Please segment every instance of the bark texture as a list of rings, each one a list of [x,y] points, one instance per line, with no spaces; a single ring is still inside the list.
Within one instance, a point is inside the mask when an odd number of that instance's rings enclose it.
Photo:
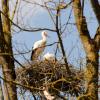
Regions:
[[[3,61],[2,65],[3,75],[5,79],[5,80],[14,81],[15,81],[16,77],[14,67],[13,53],[12,48],[11,33],[11,29],[9,17],[9,0],[2,0],[2,23],[0,23],[1,24],[2,24],[0,29],[1,33],[0,36],[1,40],[0,42],[1,46],[0,50],[1,48],[1,53],[10,54],[8,55],[2,55]],[[6,100],[17,100],[17,96],[16,87],[15,85],[11,83],[6,83],[5,81],[4,85],[6,85],[3,87],[6,87],[6,93],[5,91],[7,98],[6,96]]]
[[[83,16],[82,11],[83,13],[81,5],[81,0],[74,0],[73,4],[73,8],[76,22],[77,28],[79,32],[82,43],[84,47],[86,53],[86,57],[87,63],[85,75],[87,88],[86,89],[86,93],[82,96],[79,97],[78,100],[98,100],[98,75],[99,59],[99,44],[98,46],[100,39],[100,30],[98,27],[97,32],[95,37],[97,37],[98,41],[97,39],[97,42],[95,38],[93,39],[91,39],[87,26],[87,24],[85,16]]]

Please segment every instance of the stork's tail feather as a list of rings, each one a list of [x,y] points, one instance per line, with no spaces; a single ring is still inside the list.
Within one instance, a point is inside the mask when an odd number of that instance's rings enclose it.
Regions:
[[[37,59],[38,55],[37,57],[37,52],[38,48],[32,50],[30,61],[31,60],[32,61],[36,59]]]

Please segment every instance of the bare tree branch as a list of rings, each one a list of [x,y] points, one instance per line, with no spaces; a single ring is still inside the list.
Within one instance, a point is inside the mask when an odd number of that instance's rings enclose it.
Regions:
[[[16,2],[14,10],[13,9],[11,20],[13,21],[17,8],[18,2],[18,0],[16,0]]]
[[[13,56],[12,44],[12,40],[11,36],[12,38],[11,31],[11,27],[9,17],[9,1],[7,0],[3,0],[1,1],[2,5],[2,12],[0,12],[1,13],[3,12],[5,15],[6,16],[2,15],[2,24],[3,22],[2,31],[3,29],[2,37],[1,52],[8,53],[12,54]],[[16,79],[15,68],[14,61],[9,55],[7,56],[2,56],[4,61],[3,66],[2,64],[2,69],[4,78],[9,80],[14,81]],[[9,99],[6,99],[8,100],[10,99],[11,100],[17,100],[17,95],[16,86],[12,84],[6,83],[4,83],[4,86],[8,88],[5,90],[9,93],[4,93],[9,96],[8,97]]]
[[[58,6],[61,11],[61,9],[65,9],[70,5],[71,5],[74,0],[71,0],[69,3],[65,4],[63,3]]]
[[[95,34],[94,41],[96,42],[98,50],[99,48],[100,50],[100,25],[97,29],[96,36]]]
[[[34,90],[32,89],[37,90],[43,90],[43,89],[30,86],[21,84],[18,82],[9,80],[4,78],[0,76],[1,79],[8,83],[16,85],[21,86],[30,90]]]
[[[71,72],[69,68],[67,60],[66,55],[63,44],[60,31],[59,30],[59,25],[58,27],[59,22],[58,24],[59,19],[59,15],[60,11],[59,7],[58,7],[56,15],[56,28],[57,34],[60,44],[61,50],[63,55],[64,61],[66,65],[66,69],[69,75],[71,74]]]
[[[94,100],[97,100],[98,98],[98,77],[99,61],[99,51],[96,47],[97,44],[94,41],[94,39],[91,39],[87,26],[86,19],[84,15],[83,17],[82,11],[81,0],[74,0],[73,5],[74,14],[77,26],[78,32],[79,30],[80,37],[82,41],[82,43],[86,52],[86,62],[87,60],[86,70],[85,77],[87,86],[86,89],[86,95],[79,96],[78,100],[84,100],[86,98],[90,98]],[[87,77],[88,76],[90,77]]]
[[[80,34],[80,36],[83,42],[83,45],[86,50],[86,53],[88,51],[87,44],[89,46],[90,45],[92,40],[91,39],[88,29],[85,16],[82,16],[82,9],[80,0],[74,0],[73,4],[73,8],[76,22],[77,28]]]
[[[97,19],[100,26],[100,8],[99,1],[97,0],[90,0],[92,5],[92,7],[96,16]]]
[[[7,17],[9,16],[6,16],[0,9],[0,13],[1,13],[7,18],[8,18],[8,20],[13,24],[11,25],[13,25],[19,29],[23,31],[34,32],[45,30],[52,31],[52,32],[56,32],[57,31],[52,29],[46,28],[30,28],[32,29],[27,28],[23,28],[18,25],[15,23],[9,18]]]

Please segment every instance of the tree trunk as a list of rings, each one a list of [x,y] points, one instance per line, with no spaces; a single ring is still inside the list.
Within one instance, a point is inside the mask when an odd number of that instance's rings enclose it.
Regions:
[[[1,81],[0,79],[0,100],[4,100],[3,91]]]
[[[3,66],[2,64],[3,68],[2,66],[3,70],[3,75],[5,79],[5,80],[14,81],[15,81],[16,78],[14,66],[13,53],[12,48],[11,33],[11,29],[9,17],[9,0],[2,0],[2,14],[3,12],[2,17],[2,23],[3,23],[1,35],[2,40],[1,41],[1,53],[5,53],[6,54],[2,56],[3,58]],[[11,83],[7,83],[5,82],[4,84],[7,89],[7,92],[4,93],[8,93],[6,96],[8,95],[8,97],[9,95],[8,100],[17,100],[17,96],[16,87],[15,85]]]
[[[86,93],[83,95],[79,97],[78,96],[78,100],[98,100],[98,75],[99,59],[99,45],[98,45],[100,41],[100,28],[97,29],[97,32],[95,36],[97,36],[97,42],[95,38],[93,39],[91,39],[87,26],[85,15],[84,17],[83,14],[81,3],[80,0],[74,0],[73,5],[74,13],[77,26],[78,32],[79,30],[80,37],[82,41],[82,43],[84,47],[86,54],[86,58],[87,62],[85,76],[87,88],[86,89]]]
[[[99,52],[95,51],[96,52],[92,51],[88,53],[87,56],[87,64],[86,68],[87,66],[85,74],[86,84],[87,82],[86,86],[87,85],[86,90],[86,91],[85,95],[79,97],[78,100],[98,100],[98,69],[99,63],[98,59],[99,59],[98,53]],[[93,47],[92,49],[94,49]]]

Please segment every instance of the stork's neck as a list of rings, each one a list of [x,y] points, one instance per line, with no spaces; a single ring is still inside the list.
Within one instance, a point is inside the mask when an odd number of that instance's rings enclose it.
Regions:
[[[45,41],[47,40],[47,37],[46,36],[42,36],[42,40]]]

